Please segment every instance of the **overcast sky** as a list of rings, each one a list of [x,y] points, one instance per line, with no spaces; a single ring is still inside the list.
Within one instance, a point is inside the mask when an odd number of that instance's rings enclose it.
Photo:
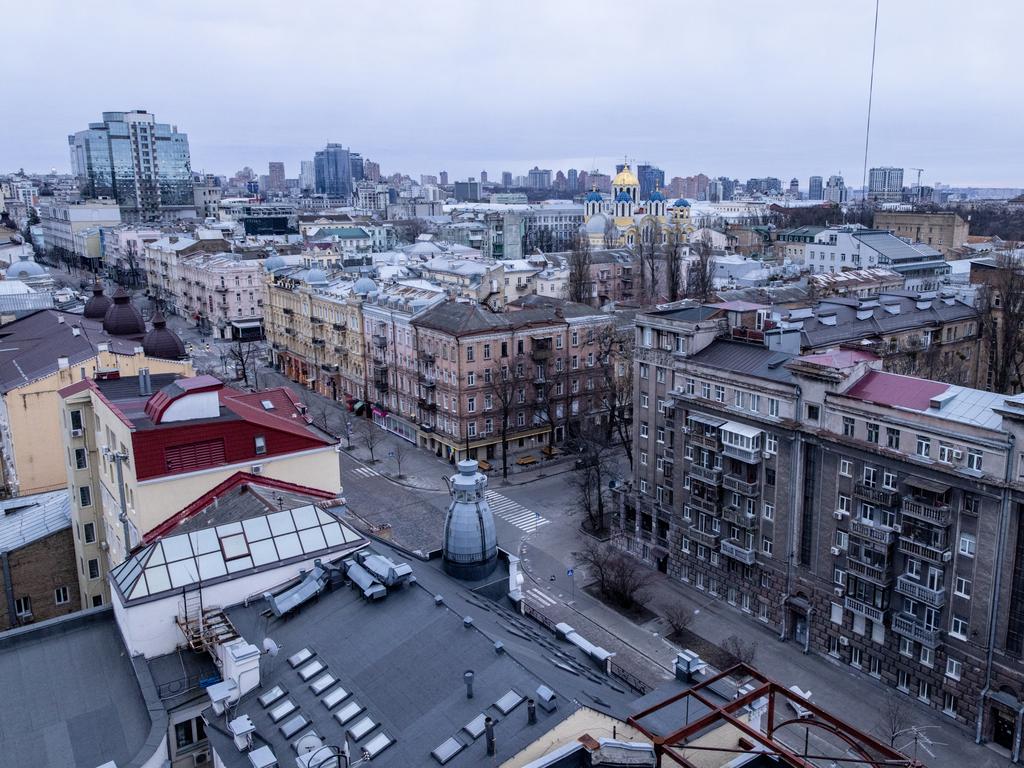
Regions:
[[[0,120],[0,170],[69,170],[67,134],[98,120],[102,111],[144,108],[189,134],[193,169],[229,174],[246,164],[264,174],[269,160],[284,160],[288,177],[326,141],[341,142],[379,162],[383,172],[436,173],[444,167],[455,178],[541,167],[609,170],[622,157],[658,164],[667,175],[797,176],[805,188],[808,175],[843,172],[848,184],[859,185],[862,171],[874,2],[818,0],[638,3],[570,0],[327,2],[52,2],[10,2],[2,50],[5,114]],[[1011,0],[881,0],[869,164],[923,168],[924,183],[1024,186],[1024,83],[1021,56],[1024,3]]]

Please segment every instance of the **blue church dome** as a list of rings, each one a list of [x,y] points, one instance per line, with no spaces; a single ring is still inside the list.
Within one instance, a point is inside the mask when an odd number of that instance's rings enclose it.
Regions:
[[[680,198],[675,201],[673,205],[674,208],[690,207],[690,203],[686,199]]]
[[[665,199],[664,195],[659,190],[655,189],[650,195],[650,199],[652,202],[657,201],[664,201]]]
[[[587,194],[586,199],[585,197],[586,202],[602,202],[603,198],[601,194],[597,190],[592,190]]]
[[[631,203],[632,199],[629,193],[625,191],[621,191],[616,198],[616,202],[620,202]]]
[[[311,286],[320,286],[327,285],[329,282],[327,274],[322,268],[316,267],[311,267],[306,274],[305,282]]]

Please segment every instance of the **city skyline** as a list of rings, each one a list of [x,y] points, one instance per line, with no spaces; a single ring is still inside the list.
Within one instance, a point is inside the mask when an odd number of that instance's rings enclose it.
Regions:
[[[50,59],[39,56],[35,40],[73,51],[78,29],[98,16],[81,8],[44,3],[12,16],[22,35],[9,42],[8,92],[13,102],[35,106],[0,131],[0,168],[69,171],[65,137],[104,110],[146,109],[188,133],[194,170],[228,174],[245,165],[262,170],[271,159],[285,162],[291,176],[327,142],[338,142],[380,162],[385,173],[436,174],[444,167],[454,179],[540,167],[607,171],[624,156],[658,165],[668,175],[797,176],[805,186],[809,176],[842,173],[853,187],[861,178],[873,15],[871,3],[830,6],[801,2],[782,18],[765,5],[749,3],[726,17],[714,8],[661,4],[624,29],[616,3],[536,6],[527,27],[519,10],[461,5],[442,15],[411,8],[351,9],[348,24],[386,31],[389,44],[381,49],[372,34],[332,48],[329,6],[310,4],[291,9],[284,20],[270,4],[258,4],[241,19],[228,9],[206,8],[201,18],[157,10],[142,18],[120,3],[107,3],[104,24],[90,30],[94,46],[111,45],[149,59],[150,65],[91,80],[88,87],[61,88],[60,97],[39,108],[37,84],[51,79]],[[967,18],[958,13],[955,38],[948,31],[953,2],[881,4],[869,166],[923,167],[925,183],[1013,187],[1023,183],[1024,161],[1016,160],[1012,129],[1019,109],[995,83],[1013,68],[1011,35],[1024,13],[1018,6],[979,6]],[[220,50],[219,66],[230,67],[236,50],[257,38],[273,38],[275,55],[245,56],[245,76],[234,78],[229,92],[219,76],[199,79],[180,89],[177,63]],[[323,77],[292,77],[280,62],[298,61],[311,50],[327,50],[319,68],[374,76],[334,76],[326,92]],[[944,45],[973,51],[970,66],[944,65],[931,77],[907,77]],[[152,24],[158,24],[173,45],[153,47]],[[457,82],[461,100],[439,99],[447,82]],[[428,42],[436,70],[419,61]],[[461,39],[460,46],[434,46],[433,39]],[[418,72],[421,86],[410,88],[410,72]],[[416,119],[393,120],[396,111]],[[997,121],[975,117],[999,113]]]

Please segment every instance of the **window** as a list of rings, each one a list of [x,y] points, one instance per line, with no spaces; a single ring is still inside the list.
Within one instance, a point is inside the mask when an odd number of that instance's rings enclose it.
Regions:
[[[891,490],[895,490],[897,481],[896,475],[892,472],[885,470],[883,473],[883,488]]]
[[[976,540],[973,534],[962,533],[960,537],[959,544],[959,553],[966,557],[974,557],[976,550]]]
[[[909,657],[914,657],[914,642],[906,637],[901,637],[899,650],[900,654]]]
[[[28,596],[17,597],[15,601],[15,612],[19,618],[30,618],[32,614],[31,603],[31,598]]]
[[[662,427],[658,427],[656,431],[656,441],[660,444],[664,444],[665,440],[665,429]]]
[[[839,657],[839,646],[840,648],[839,639],[837,636],[829,636],[829,655],[836,657]]]
[[[855,647],[851,649],[851,656],[850,665],[856,668],[860,669],[862,666],[862,649]]]
[[[466,362],[475,362],[475,347],[471,345],[466,347]]]
[[[656,367],[656,381],[659,383],[665,383],[666,379],[666,369],[661,367]],[[592,365],[592,358],[593,356],[591,352],[590,356],[591,360],[590,364]],[[723,395],[724,398],[724,392]]]
[[[904,693],[908,693],[910,689],[910,675],[904,670],[898,670],[897,675],[897,688]]]
[[[647,364],[639,364],[639,377],[642,379],[649,379],[649,368]],[[572,367],[577,369],[578,365],[578,360],[577,356],[573,356],[572,360],[573,362]]]
[[[981,472],[982,468],[983,454],[977,450],[972,449],[968,451],[967,458],[967,463],[968,469]]]
[[[762,536],[762,552],[767,555],[771,556],[773,549],[773,543],[772,539],[766,536]]]
[[[850,496],[840,495],[838,498],[838,510],[848,516],[851,511],[852,500]]]
[[[649,396],[646,394],[640,394],[640,405],[643,409],[649,407]]]
[[[98,579],[100,576],[99,562],[98,559],[90,559],[88,562],[88,578],[92,580]]]
[[[642,438],[649,438],[649,427],[647,422],[641,422],[640,427],[639,436]]]
[[[934,667],[934,650],[922,645],[920,652],[919,662],[923,665],[929,667]]]
[[[521,411],[517,413],[516,423],[517,427],[524,427],[526,421],[525,412]]]
[[[69,591],[67,586],[58,586],[54,592],[54,601],[55,605],[64,605],[70,602],[69,595]]]
[[[959,616],[952,617],[950,633],[951,635],[960,639],[966,640],[967,636],[969,623],[967,619]]]
[[[760,578],[760,584],[762,588],[769,588],[769,578],[768,573],[762,572]]]
[[[842,416],[843,432],[843,437],[854,437],[855,427],[855,420],[851,417]]]
[[[769,503],[764,503],[763,508],[763,515],[766,520],[772,521],[774,518],[774,505]]]
[[[943,697],[943,713],[952,717],[956,717],[957,715],[958,697],[953,693],[946,691]]]
[[[692,396],[695,394],[695,380],[691,378],[687,378],[685,381],[685,390],[687,395]],[[1024,462],[1021,464],[1024,465]]]
[[[755,413],[760,410],[760,402],[761,396],[757,394],[752,393],[749,398],[750,405],[749,410]]]
[[[76,448],[74,451],[74,458],[75,468],[79,470],[87,469],[87,451],[83,448]]]
[[[954,591],[957,596],[967,598],[971,598],[971,581],[965,578],[957,576],[955,580],[955,586]]]
[[[197,717],[180,723],[175,724],[175,738],[176,750],[180,751],[189,748],[206,739],[205,732],[205,723],[201,717]]]
[[[925,458],[930,457],[931,443],[931,439],[925,436],[919,435],[917,437],[917,455]]]
[[[467,436],[471,438],[476,437],[477,433],[477,426],[475,421],[471,421],[467,423]]]
[[[82,412],[79,410],[74,410],[70,412],[70,421],[72,430],[83,430],[83,423]]]
[[[863,469],[863,485],[868,488],[875,488],[877,481],[877,470],[873,467],[865,466]]]
[[[879,441],[879,433],[880,429],[879,424],[868,422],[866,426],[867,428],[867,442],[877,444]]]
[[[261,435],[257,435],[255,438],[255,451],[257,455],[261,455],[266,454],[267,450],[266,445],[266,441],[265,436]]]
[[[769,607],[767,603],[763,602],[759,602],[758,607],[758,618],[762,621],[767,623],[769,620]]]
[[[474,413],[476,410],[476,397],[469,397],[467,400],[467,413]]]
[[[79,486],[79,502],[81,507],[88,507],[92,505],[91,492],[90,486]]]
[[[476,373],[472,371],[467,373],[467,386],[475,386],[475,381]]]
[[[820,406],[813,404],[808,404],[806,412],[808,420],[816,422],[820,419]]]
[[[718,402],[724,402],[725,398],[725,390],[724,386],[719,385],[715,385],[715,400]]]
[[[918,690],[918,698],[925,703],[929,702],[931,697],[931,683],[923,679],[919,681]]]
[[[774,417],[778,417],[780,412],[779,404],[779,400],[775,398],[768,398],[768,412],[769,416]]]
[[[839,474],[846,477],[852,477],[852,462],[847,459],[841,459],[839,466]]]
[[[898,451],[900,447],[900,430],[892,427],[886,427],[887,443],[887,447]]]
[[[847,550],[849,541],[847,531],[837,530],[835,537],[835,546],[842,550]]]
[[[869,664],[869,674],[877,678],[881,676],[881,661],[879,657],[871,657]]]
[[[642,479],[640,481],[640,493],[648,493],[648,484],[646,480]]]
[[[701,382],[701,396],[706,399],[710,399],[711,394],[711,386],[709,382]]]
[[[945,675],[951,679],[958,680],[961,678],[962,670],[962,662],[956,659],[947,656],[947,659]]]
[[[737,408],[743,408],[744,404],[744,393],[740,390],[736,389],[738,390],[734,390],[734,403]]]
[[[840,568],[834,566],[833,577],[833,582],[840,586],[845,586],[846,582],[846,572]]]
[[[491,345],[486,343],[483,346],[483,360],[491,360]]]
[[[85,543],[94,543],[96,539],[95,534],[95,524],[91,522],[83,524],[83,535]]]
[[[493,431],[493,419],[487,418],[484,422],[484,434],[491,434]]]
[[[642,451],[639,455],[640,464],[643,466],[647,466],[648,462],[648,452]]]
[[[765,446],[765,452],[774,455],[778,453],[778,437],[774,434],[769,433],[766,435]]]

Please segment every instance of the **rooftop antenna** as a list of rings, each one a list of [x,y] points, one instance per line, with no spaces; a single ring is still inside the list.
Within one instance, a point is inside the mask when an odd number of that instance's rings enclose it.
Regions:
[[[880,0],[876,0],[870,76],[869,87],[869,96],[865,140],[865,146],[863,170],[862,183],[862,204],[867,202],[867,179],[868,157],[871,112],[873,93],[873,84],[876,54],[879,7]]]

